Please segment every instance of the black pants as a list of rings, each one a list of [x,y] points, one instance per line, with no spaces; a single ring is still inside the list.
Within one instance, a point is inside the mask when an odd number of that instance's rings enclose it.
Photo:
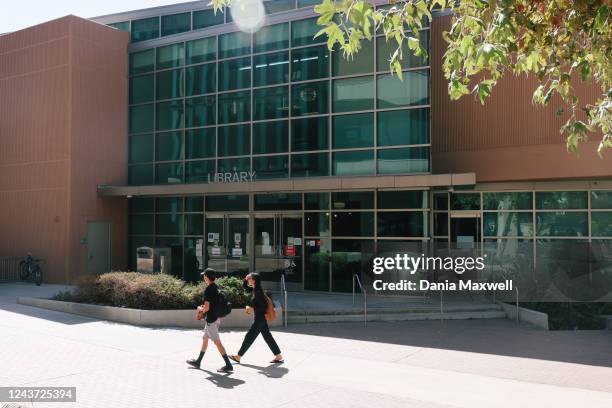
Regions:
[[[243,356],[253,343],[257,336],[261,333],[265,341],[274,355],[280,354],[281,352],[270,331],[266,319],[255,319],[244,339],[241,347],[237,355]]]

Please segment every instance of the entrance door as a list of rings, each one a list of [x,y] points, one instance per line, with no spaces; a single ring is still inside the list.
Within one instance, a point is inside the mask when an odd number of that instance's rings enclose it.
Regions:
[[[280,282],[280,275],[284,273],[288,289],[294,290],[302,290],[302,254],[303,249],[302,218],[301,214],[256,214],[254,218],[254,251],[255,255],[254,264],[254,270],[262,275],[263,280],[276,283]]]
[[[480,217],[472,213],[451,213],[451,241],[456,249],[477,249],[480,243]]]
[[[111,271],[111,247],[110,222],[104,221],[93,221],[87,223],[87,250],[88,254],[87,261],[87,273],[99,274]]]
[[[249,270],[249,250],[250,246],[249,223],[248,215],[233,215],[213,215],[207,216],[205,225],[206,233],[206,266],[214,269],[219,272],[237,276],[245,276]]]

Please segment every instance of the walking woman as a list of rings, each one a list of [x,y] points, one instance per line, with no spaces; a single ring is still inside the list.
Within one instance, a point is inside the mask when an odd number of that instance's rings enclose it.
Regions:
[[[257,273],[252,273],[247,275],[244,281],[244,286],[247,291],[251,292],[251,298],[249,304],[246,309],[247,314],[254,313],[254,321],[244,339],[241,347],[237,355],[231,355],[230,358],[234,361],[238,363],[260,333],[266,342],[275,357],[270,363],[275,364],[279,364],[284,362],[281,352],[271,333],[265,316],[268,308],[268,298],[264,292],[261,283],[261,276]]]

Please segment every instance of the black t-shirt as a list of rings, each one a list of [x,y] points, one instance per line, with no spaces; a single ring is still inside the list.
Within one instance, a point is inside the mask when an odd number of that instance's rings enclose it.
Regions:
[[[218,318],[216,310],[217,309],[219,293],[217,285],[215,283],[211,283],[205,290],[204,295],[204,302],[209,301],[209,309],[206,315],[206,322],[211,323],[215,322]]]

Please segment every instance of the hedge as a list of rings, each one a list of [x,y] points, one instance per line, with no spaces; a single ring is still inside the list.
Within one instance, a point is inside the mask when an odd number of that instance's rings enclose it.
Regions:
[[[193,309],[203,303],[203,294],[206,286],[203,282],[197,285],[186,282],[182,280],[166,274],[145,274],[133,272],[110,272],[91,278],[86,278],[80,281],[74,290],[61,292],[53,296],[54,300],[150,310]],[[223,277],[216,280],[217,285],[227,296],[235,309],[245,307],[248,296],[243,289],[241,279],[234,277]]]

